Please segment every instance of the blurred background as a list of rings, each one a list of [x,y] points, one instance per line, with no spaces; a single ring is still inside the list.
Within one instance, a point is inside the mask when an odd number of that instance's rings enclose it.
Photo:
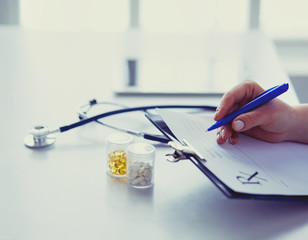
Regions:
[[[306,94],[308,87],[308,2],[303,0],[282,1],[278,0],[167,0],[56,0],[0,0],[0,25],[17,25],[23,28],[44,31],[74,32],[91,30],[106,33],[127,33],[132,31],[138,34],[181,34],[204,34],[227,33],[236,34],[252,30],[260,30],[265,32],[273,42],[283,66],[293,83],[301,102],[308,102],[308,94]],[[142,66],[132,57],[127,63],[130,70],[136,70],[137,64],[147,71],[139,74],[143,77],[139,81],[145,81],[146,74],[153,76],[154,72],[162,73],[156,78],[161,78],[169,74],[168,69],[163,69],[159,66],[154,66],[152,62],[144,62]],[[202,72],[202,64],[195,62],[183,62],[187,72],[181,72],[181,75],[189,74],[193,69],[200,76],[207,73]],[[228,62],[224,59],[219,61],[220,67],[236,63],[235,58]],[[129,84],[134,85],[136,72],[128,72]],[[211,64],[214,59],[207,59],[207,64]],[[229,77],[233,72],[228,72]]]

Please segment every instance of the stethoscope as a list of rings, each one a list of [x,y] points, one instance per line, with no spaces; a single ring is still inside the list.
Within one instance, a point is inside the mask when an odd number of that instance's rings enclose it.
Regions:
[[[70,130],[84,125],[91,122],[96,122],[102,125],[113,129],[119,131],[134,135],[149,140],[156,141],[162,143],[168,143],[170,140],[166,137],[162,135],[156,135],[143,132],[138,132],[117,127],[104,123],[100,119],[124,113],[139,111],[147,112],[148,110],[152,110],[157,108],[184,109],[198,109],[214,111],[216,110],[216,106],[194,105],[157,105],[134,107],[128,107],[120,104],[108,102],[98,102],[95,98],[86,104],[79,107],[77,111],[80,121],[67,125],[56,128],[58,129],[50,130],[46,125],[36,125],[30,128],[28,136],[25,137],[24,142],[25,146],[34,149],[39,149],[47,147],[55,143],[56,139],[55,133],[60,133],[65,132]],[[87,115],[91,108],[99,104],[105,104],[120,107],[120,109],[109,111],[90,117],[87,116]]]

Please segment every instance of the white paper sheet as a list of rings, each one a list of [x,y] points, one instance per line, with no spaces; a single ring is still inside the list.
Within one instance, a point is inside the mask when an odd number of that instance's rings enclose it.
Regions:
[[[227,142],[221,146],[216,143],[216,131],[206,132],[206,129],[214,123],[211,117],[205,117],[158,109],[158,113],[169,127],[174,134],[180,141],[184,139],[198,151],[205,160],[203,164],[217,177],[229,187],[237,192],[249,194],[272,195],[308,195],[308,145],[291,142],[275,143],[269,143],[252,138],[242,134],[238,144],[232,145]]]

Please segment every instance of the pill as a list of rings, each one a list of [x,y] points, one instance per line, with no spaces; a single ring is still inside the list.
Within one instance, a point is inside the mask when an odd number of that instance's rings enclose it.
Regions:
[[[139,173],[141,176],[144,171],[146,169],[143,167],[142,166],[139,170]]]
[[[127,178],[128,176],[128,180],[133,180],[137,177],[131,176],[133,175],[128,174]]]
[[[129,178],[134,179],[135,178],[139,176],[137,175],[139,175],[137,171],[132,171],[134,170],[130,171],[129,172],[128,176],[129,174]]]
[[[150,176],[151,172],[151,171],[147,169],[143,172],[143,176],[146,176],[144,177],[149,176]]]
[[[108,166],[110,170],[111,173],[115,175],[124,175],[127,173],[126,164],[127,161],[126,154],[123,150],[115,150],[117,151],[110,152],[108,155],[109,159],[108,160]]]
[[[150,164],[148,163],[146,163],[142,166],[145,168],[150,168]]]
[[[134,185],[136,185],[144,180],[144,177],[138,177],[132,181],[130,182]]]
[[[127,170],[126,172],[126,168],[122,168],[117,171],[121,174],[126,174]]]
[[[152,181],[152,173],[153,167],[147,162],[134,162],[132,163],[129,161],[128,171],[127,176],[130,184],[136,186],[144,186],[151,185]]]
[[[144,180],[140,182],[140,185],[144,186],[148,185],[148,182]]]
[[[133,163],[132,168],[134,171],[139,171],[140,168],[138,164],[134,164]]]

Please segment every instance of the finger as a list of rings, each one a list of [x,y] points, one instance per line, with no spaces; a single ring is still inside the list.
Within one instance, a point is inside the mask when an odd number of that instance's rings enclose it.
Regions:
[[[228,125],[223,126],[221,132],[223,133],[221,134],[224,139],[228,139],[232,136],[233,132],[232,125],[230,124],[226,124]]]
[[[222,128],[218,128],[220,129],[217,129],[216,141],[218,144],[222,144],[226,142],[226,140],[223,136],[223,133]]]
[[[228,92],[224,94],[220,103],[214,116],[214,120],[218,121],[219,120],[229,113],[237,109],[247,103],[253,99],[262,92],[264,91],[264,89],[256,83],[252,81],[248,80],[244,81],[240,84],[236,86]]]
[[[218,144],[222,144],[226,142],[231,136],[232,138],[233,132],[232,127],[229,123],[228,125],[226,125],[222,127],[217,130],[217,142]]]
[[[233,120],[232,125],[232,129],[237,132],[241,132],[246,131],[255,127],[265,125],[272,121],[271,116],[271,114],[266,114],[266,113],[263,107],[258,108],[258,109],[242,114]]]
[[[238,133],[234,131],[233,130],[231,137],[229,138],[229,142],[233,145],[238,143],[239,139]]]

